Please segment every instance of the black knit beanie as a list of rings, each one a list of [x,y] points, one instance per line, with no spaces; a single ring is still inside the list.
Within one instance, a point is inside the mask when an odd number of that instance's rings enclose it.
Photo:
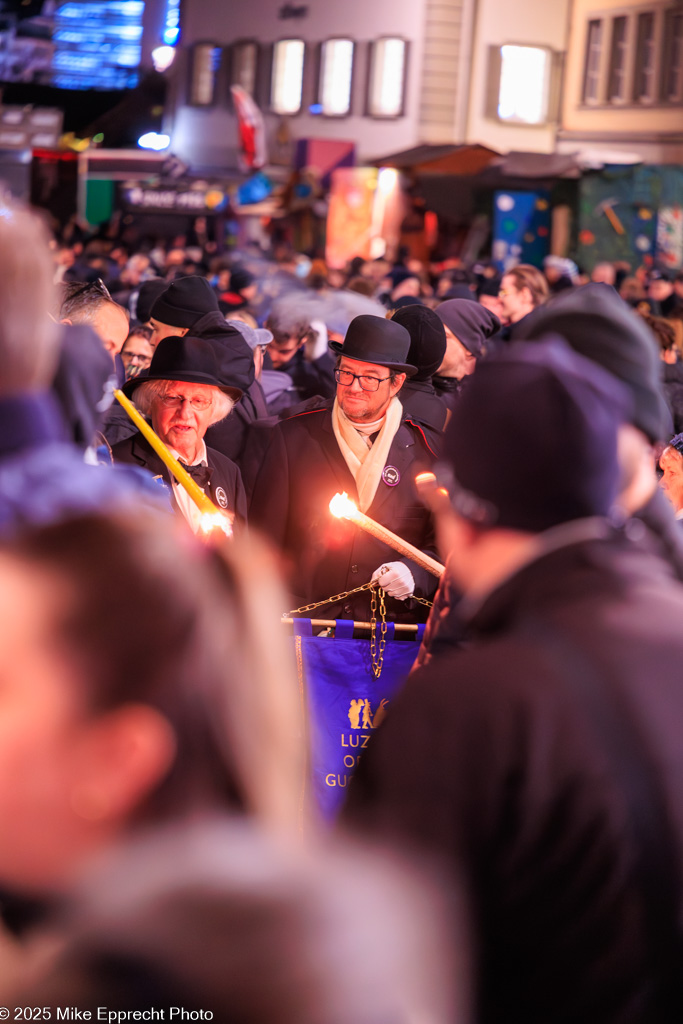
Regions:
[[[219,310],[218,299],[208,280],[199,276],[189,276],[176,279],[156,300],[151,308],[151,317],[163,324],[180,328],[190,328],[207,313]]]
[[[410,304],[396,310],[391,318],[406,329],[410,335],[410,347],[406,361],[418,367],[418,372],[411,378],[415,381],[429,381],[441,365],[446,351],[446,336],[442,322],[434,311],[423,305]]]
[[[597,282],[565,291],[524,318],[523,330],[515,339],[536,340],[550,333],[560,335],[579,353],[599,364],[628,386],[633,398],[633,413],[631,421],[653,442],[671,435],[671,420],[660,386],[661,365],[657,345],[651,331],[639,315],[632,311],[611,286]]]

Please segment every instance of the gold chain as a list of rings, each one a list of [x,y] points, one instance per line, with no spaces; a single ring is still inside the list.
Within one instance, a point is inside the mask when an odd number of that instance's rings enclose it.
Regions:
[[[372,581],[356,588],[333,596],[324,600],[302,606],[286,613],[283,617],[289,618],[300,613],[304,613],[326,605],[337,603],[354,594],[369,590],[371,591],[371,636],[370,641],[373,676],[378,679],[381,675],[386,644],[387,625],[386,616],[385,593],[384,589],[378,585],[376,581]],[[432,607],[433,602],[412,595],[414,600],[428,607]],[[377,612],[379,604],[380,631],[379,650],[377,646]]]
[[[369,582],[351,590],[341,593],[320,601],[302,606],[301,607],[285,613],[283,617],[289,618],[299,613],[310,611],[329,604],[333,604],[345,599],[353,594],[374,588],[377,584],[374,582]]]
[[[385,591],[378,586],[376,591],[373,587],[371,595],[371,636],[370,643],[373,674],[377,680],[380,676],[382,671],[387,629],[385,601],[384,602]],[[380,631],[379,653],[377,649],[376,626],[377,618],[377,591],[379,591]]]

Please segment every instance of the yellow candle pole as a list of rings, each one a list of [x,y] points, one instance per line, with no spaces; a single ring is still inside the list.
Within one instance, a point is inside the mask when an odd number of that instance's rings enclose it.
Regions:
[[[446,567],[360,511],[345,491],[341,494],[336,494],[330,502],[330,511],[335,517],[347,519],[376,538],[410,559],[437,577],[442,575]]]
[[[113,394],[125,410],[133,422],[150,444],[179,484],[183,487],[206,518],[202,525],[203,529],[209,530],[218,525],[227,532],[231,532],[229,518],[217,507],[169,450],[165,444],[121,390],[116,389]]]

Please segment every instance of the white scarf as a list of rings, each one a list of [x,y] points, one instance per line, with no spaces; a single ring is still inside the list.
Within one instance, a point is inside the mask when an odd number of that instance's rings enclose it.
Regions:
[[[363,437],[343,411],[335,399],[332,411],[332,426],[339,448],[356,483],[361,511],[365,512],[373,502],[389,453],[394,438],[401,424],[403,416],[403,407],[396,395],[390,402],[382,426],[374,443],[369,447]]]

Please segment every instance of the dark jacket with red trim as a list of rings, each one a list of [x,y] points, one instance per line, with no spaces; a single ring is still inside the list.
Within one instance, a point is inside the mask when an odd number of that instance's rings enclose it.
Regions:
[[[403,406],[405,415],[423,428],[430,447],[436,452],[440,453],[449,407],[448,403],[437,393],[431,381],[413,381],[407,378],[401,390],[400,399]]]
[[[355,482],[340,451],[332,428],[331,401],[325,408],[305,412],[284,421],[275,428],[254,485],[250,508],[250,522],[264,531],[285,555],[294,607],[350,590],[370,581],[373,572],[385,562],[403,560],[410,567],[416,582],[415,595],[431,599],[436,589],[436,578],[349,522],[332,518],[328,505],[334,494],[345,491],[356,502],[358,498]],[[392,487],[382,479],[367,514],[421,550],[435,554],[432,516],[420,501],[414,483],[415,475],[433,464],[435,457],[420,426],[406,418],[397,431],[386,464],[398,471],[399,481]],[[366,591],[320,610],[317,616],[327,618],[350,618],[367,621],[370,615],[370,592]],[[427,608],[411,599],[402,602],[387,597],[387,617],[394,621],[425,621]]]

